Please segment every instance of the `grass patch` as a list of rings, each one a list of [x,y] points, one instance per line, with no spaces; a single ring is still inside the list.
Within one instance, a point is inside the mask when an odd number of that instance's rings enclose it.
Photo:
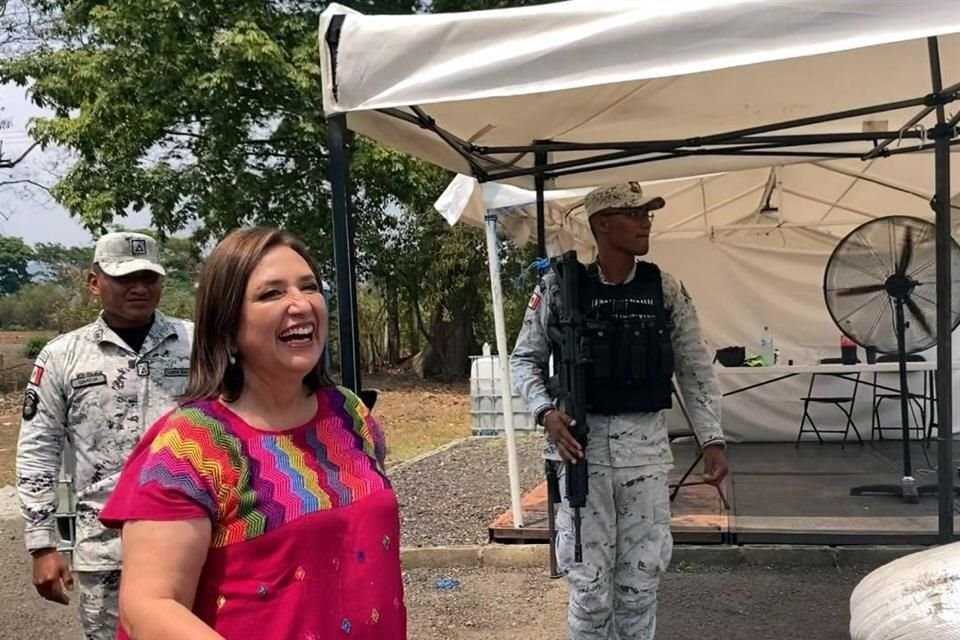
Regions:
[[[419,455],[433,450],[448,443],[471,435],[471,431],[468,425],[454,425],[436,422],[429,423],[406,423],[386,428],[387,448],[388,452],[387,459],[388,466],[411,459]]]
[[[15,466],[16,448],[19,429],[19,420],[15,420],[13,416],[0,416],[0,487],[15,484]],[[20,418],[17,414],[16,418]]]

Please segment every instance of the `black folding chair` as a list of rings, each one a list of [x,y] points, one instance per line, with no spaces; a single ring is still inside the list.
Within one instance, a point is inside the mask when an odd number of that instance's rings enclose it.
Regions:
[[[855,433],[859,444],[863,446],[863,441],[853,419],[853,411],[861,376],[860,372],[856,371],[854,380],[852,395],[814,395],[814,387],[817,377],[824,375],[836,378],[837,374],[812,374],[807,394],[800,399],[804,402],[803,415],[795,446],[798,447],[805,432],[811,432],[815,433],[820,444],[825,444],[822,434],[844,434],[840,447],[845,447],[851,427]],[[810,405],[833,405],[841,411],[846,417],[846,423],[844,429],[823,429],[817,426],[809,411]],[[822,364],[842,364],[842,358],[824,358],[818,361]],[[811,428],[805,429],[808,422]]]
[[[907,394],[911,413],[919,441],[929,437],[930,429],[928,425],[933,423],[932,410],[928,421],[927,402],[935,403],[934,390],[928,372],[924,371],[921,392],[910,390],[916,387],[911,386]],[[886,391],[878,392],[878,375],[884,375],[895,376],[895,371],[888,374],[882,374],[875,372],[873,376],[873,397],[871,427],[871,441],[877,433],[877,440],[883,440],[883,431],[894,431],[899,434],[903,432],[901,425],[884,427],[881,423],[879,412],[880,406],[884,400],[895,400],[898,404],[900,400],[899,383],[899,376],[896,374],[896,386],[898,391]],[[897,355],[882,355],[877,358],[878,363],[894,363],[899,361]],[[911,354],[906,356],[907,362],[925,362],[926,358],[918,354]],[[919,420],[916,418],[919,411]]]

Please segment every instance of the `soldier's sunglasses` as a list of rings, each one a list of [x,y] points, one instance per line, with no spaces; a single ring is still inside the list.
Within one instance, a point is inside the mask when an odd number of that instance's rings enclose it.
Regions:
[[[600,214],[604,216],[623,215],[635,219],[643,221],[648,220],[652,222],[655,216],[654,212],[643,208],[627,208],[623,209],[608,209]]]

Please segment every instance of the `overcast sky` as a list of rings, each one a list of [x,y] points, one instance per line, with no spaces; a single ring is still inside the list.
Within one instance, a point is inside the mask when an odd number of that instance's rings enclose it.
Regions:
[[[21,238],[31,246],[37,242],[56,242],[66,245],[84,245],[92,242],[92,237],[79,222],[41,190],[33,188],[2,186],[0,190],[0,212],[9,219],[0,218],[0,233]],[[46,115],[43,111],[33,106],[26,95],[25,89],[12,85],[0,85],[0,120],[11,120],[11,127],[0,130],[4,158],[16,158],[29,147],[31,141],[27,132],[30,117]],[[13,178],[18,179],[29,178],[50,186],[55,183],[57,174],[69,170],[70,160],[62,152],[52,151],[41,152],[38,147],[20,164],[11,171],[0,171],[0,182]],[[127,227],[144,227],[150,224],[149,214],[141,213],[121,221]]]

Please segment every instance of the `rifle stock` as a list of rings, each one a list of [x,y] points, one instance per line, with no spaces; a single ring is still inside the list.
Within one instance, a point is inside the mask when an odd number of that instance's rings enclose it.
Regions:
[[[585,453],[589,430],[586,417],[586,388],[585,369],[589,361],[589,344],[584,332],[585,323],[581,303],[582,288],[581,281],[583,270],[578,261],[576,251],[569,251],[553,261],[558,280],[560,291],[559,317],[557,327],[553,330],[554,358],[558,383],[558,408],[572,418],[571,433]],[[582,562],[581,527],[581,508],[585,508],[588,490],[588,468],[586,456],[575,463],[566,463],[566,488],[568,504],[573,509],[575,534],[575,562]]]

